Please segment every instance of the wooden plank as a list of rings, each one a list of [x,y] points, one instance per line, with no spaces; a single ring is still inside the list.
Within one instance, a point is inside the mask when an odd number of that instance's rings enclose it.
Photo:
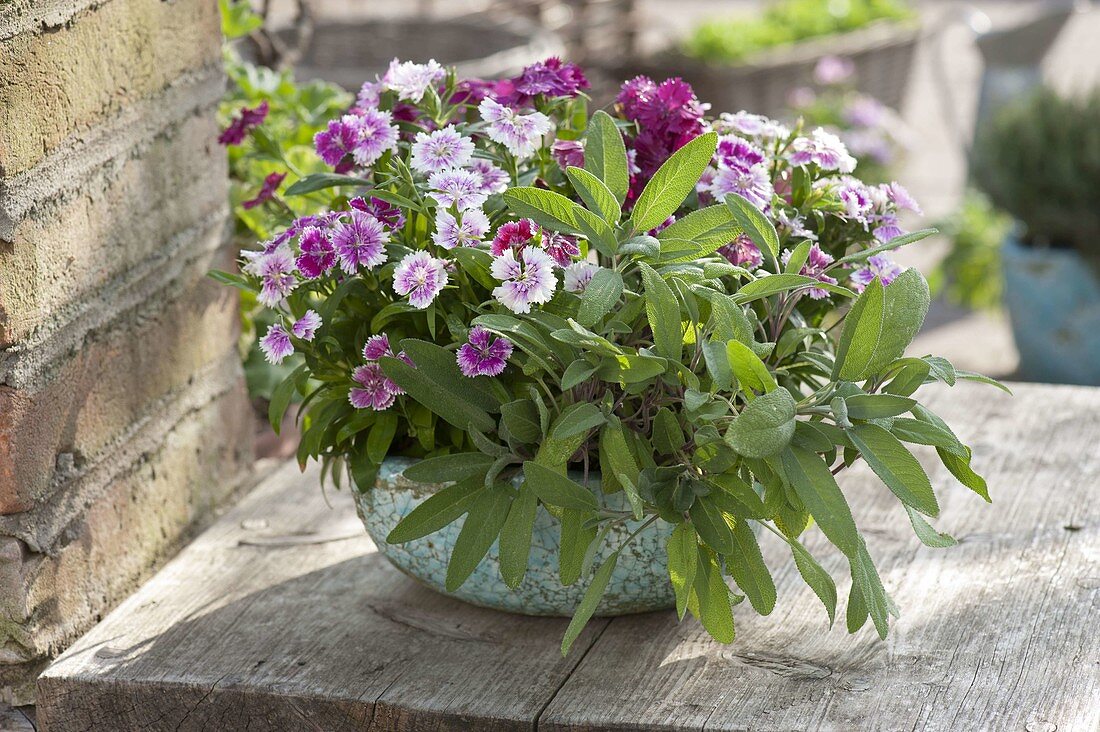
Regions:
[[[527,729],[607,621],[597,623],[580,639],[581,651],[564,660],[557,649],[567,621],[530,618],[493,612],[445,598],[406,578],[377,553],[355,515],[350,495],[328,492],[334,508],[325,505],[315,468],[300,476],[296,466],[288,465],[202,536],[51,666],[39,681],[39,726],[44,730],[208,729],[333,730],[365,729],[421,730],[450,726],[454,719],[481,729]]]
[[[364,536],[347,495],[329,493],[330,510],[316,487],[317,473],[287,468],[266,482],[48,669],[39,683],[39,723],[46,732],[82,729],[422,730],[427,729],[998,729],[1100,729],[1100,502],[1100,390],[1018,385],[1015,400],[968,384],[935,394],[931,404],[976,448],[976,465],[991,479],[992,507],[958,485],[932,460],[926,461],[944,510],[937,527],[961,539],[960,547],[940,551],[919,546],[894,498],[863,468],[842,479],[883,579],[903,612],[885,643],[868,626],[852,637],[840,625],[826,632],[827,615],[799,578],[779,541],[762,541],[781,594],[771,617],[756,617],[746,603],[736,608],[739,638],[731,647],[714,644],[693,620],[678,624],[669,612],[594,622],[565,661],[556,650],[566,622],[496,613],[453,602],[413,583],[388,565]],[[811,532],[807,544],[834,576],[842,576],[842,559]]]
[[[1100,729],[1100,447],[1100,390],[1015,384],[1015,399],[967,384],[935,393],[930,405],[975,447],[975,466],[987,476],[994,502],[991,506],[953,481],[933,456],[925,462],[944,508],[936,527],[957,537],[961,545],[941,551],[919,545],[895,499],[862,468],[841,480],[886,586],[903,613],[886,642],[880,642],[869,624],[854,636],[847,635],[842,614],[828,633],[826,613],[798,576],[782,543],[766,536],[765,556],[775,572],[780,600],[771,617],[757,617],[746,602],[735,609],[739,637],[731,647],[710,644],[699,625],[663,614],[613,620],[539,720],[539,729],[873,730]],[[837,578],[846,568],[835,550],[830,552],[820,536],[810,535],[806,545]],[[841,597],[847,597],[848,582],[838,583]]]

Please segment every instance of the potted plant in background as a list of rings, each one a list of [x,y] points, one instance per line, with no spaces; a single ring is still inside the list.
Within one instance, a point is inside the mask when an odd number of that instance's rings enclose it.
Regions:
[[[928,477],[905,443],[931,446],[960,482],[988,500],[985,482],[970,469],[970,449],[913,396],[924,383],[984,379],[936,358],[903,355],[926,314],[929,291],[920,273],[894,266],[887,253],[931,232],[904,233],[897,214],[916,205],[897,183],[869,186],[851,175],[857,163],[828,131],[789,128],[746,112],[708,121],[688,84],[638,77],[624,85],[612,110],[588,113],[582,70],[552,58],[501,82],[462,79],[437,64],[392,63],[385,75],[364,85],[353,108],[315,137],[316,151],[333,172],[303,176],[264,204],[284,221],[259,248],[242,251],[242,273],[213,276],[253,294],[279,316],[260,343],[274,363],[299,352],[305,361],[275,390],[270,417],[276,429],[293,394],[302,396],[300,464],[316,458],[336,486],[351,482],[366,529],[394,565],[438,590],[474,603],[526,613],[574,615],[561,646],[567,650],[591,616],[667,607],[691,613],[721,642],[734,639],[731,605],[746,598],[758,613],[772,612],[777,592],[756,540],[766,530],[787,544],[800,573],[835,618],[836,583],[798,539],[814,523],[847,559],[853,580],[845,617],[852,633],[870,619],[884,638],[893,608],[835,475],[863,458],[901,502],[920,541],[940,548],[955,542],[928,525],[940,510]],[[320,205],[321,212],[298,216],[296,207]]]
[[[1003,109],[978,131],[971,162],[975,183],[998,207],[1015,217],[1017,224],[1004,239],[1001,254],[1004,283],[1004,297],[1020,358],[1022,376],[1041,381],[1100,385],[1100,181],[1100,92],[1095,91],[1082,98],[1066,98],[1049,89],[1044,89]]]
[[[860,90],[894,109],[901,108],[920,31],[916,15],[903,0],[849,0],[827,3],[816,0],[778,0],[767,3],[759,14],[706,21],[695,27],[679,48],[651,60],[653,72],[681,76],[692,83],[700,95],[721,110],[747,109],[779,117],[787,107],[789,91],[812,83],[814,69],[823,57],[838,57],[854,64]]]

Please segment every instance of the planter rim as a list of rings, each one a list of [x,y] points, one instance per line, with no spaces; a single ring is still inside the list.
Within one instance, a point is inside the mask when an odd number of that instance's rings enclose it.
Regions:
[[[862,28],[842,33],[812,38],[758,51],[738,62],[729,62],[699,59],[688,55],[677,49],[671,49],[651,56],[649,60],[672,62],[710,71],[755,71],[810,62],[826,55],[846,56],[909,43],[915,43],[924,33],[920,20],[887,21],[883,20],[874,22]]]

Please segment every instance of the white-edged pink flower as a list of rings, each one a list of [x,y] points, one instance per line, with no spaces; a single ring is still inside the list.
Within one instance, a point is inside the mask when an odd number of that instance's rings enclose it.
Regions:
[[[439,205],[444,208],[453,206],[461,211],[467,209],[480,207],[487,200],[488,196],[482,189],[482,181],[479,174],[464,169],[450,169],[432,173],[429,178],[429,185],[432,190],[429,195],[436,200]]]
[[[462,135],[452,125],[428,133],[419,131],[411,147],[410,167],[422,173],[431,173],[446,169],[464,166],[470,161],[474,148],[474,143],[470,138]]]
[[[417,251],[406,255],[396,267],[393,277],[393,286],[396,293],[403,296],[408,296],[409,303],[419,309],[427,308],[447,283],[448,279],[444,260],[433,257],[426,251]]]
[[[534,247],[525,247],[518,257],[513,249],[507,250],[493,261],[490,269],[493,276],[504,282],[493,290],[494,297],[506,307],[516,313],[529,313],[532,305],[546,303],[553,297],[557,283],[554,273],[555,261],[544,251]]]
[[[290,335],[282,324],[275,324],[270,326],[266,334],[259,340],[259,346],[267,361],[272,364],[278,365],[287,357],[295,352],[290,339]]]
[[[312,309],[307,311],[298,319],[292,325],[291,332],[294,336],[302,340],[309,342],[313,340],[317,331],[322,324],[322,320],[319,314]]]
[[[449,250],[459,246],[476,246],[481,243],[490,226],[489,220],[485,213],[479,208],[471,208],[459,213],[458,218],[448,210],[442,209],[438,211],[435,224],[436,230],[432,237],[435,244]]]
[[[374,163],[386,152],[392,150],[396,147],[398,139],[398,128],[392,124],[392,116],[390,112],[376,109],[367,109],[361,111],[354,126],[356,135],[354,144],[351,151],[353,158],[358,165],[368,166]]]
[[[799,137],[792,142],[788,159],[794,165],[804,165],[812,162],[824,170],[833,170],[843,173],[849,173],[853,171],[856,165],[856,160],[849,153],[846,147],[840,138],[818,126],[812,133],[812,137]]]
[[[331,241],[342,270],[353,275],[361,267],[372,269],[385,262],[388,256],[385,248],[390,236],[380,221],[372,215],[354,209],[349,212],[350,221],[338,223],[333,229]]]
[[[443,79],[446,75],[445,69],[432,58],[425,64],[419,64],[412,62],[402,62],[395,58],[391,62],[387,71],[381,80],[383,86],[387,89],[396,92],[400,100],[416,103],[420,102],[429,86]]]
[[[502,193],[508,188],[509,176],[505,171],[495,165],[491,161],[481,158],[475,158],[466,166],[468,170],[480,176],[480,183],[479,190],[487,195]]]
[[[544,135],[552,129],[552,123],[547,116],[539,112],[522,114],[487,97],[480,103],[478,108],[482,119],[488,123],[487,132],[490,139],[501,144],[519,159],[529,157],[535,153]]]
[[[564,290],[579,294],[584,292],[594,275],[600,268],[597,264],[586,261],[577,261],[564,268]]]

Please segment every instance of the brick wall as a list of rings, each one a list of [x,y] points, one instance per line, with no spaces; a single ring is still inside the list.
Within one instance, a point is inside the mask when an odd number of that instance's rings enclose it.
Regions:
[[[225,155],[216,142],[215,106],[223,89],[218,15],[215,0],[0,0],[0,703],[28,703],[35,673],[145,578],[216,505],[244,481],[251,462],[251,418],[235,348],[237,315],[234,294],[204,277],[209,268],[228,266]]]

